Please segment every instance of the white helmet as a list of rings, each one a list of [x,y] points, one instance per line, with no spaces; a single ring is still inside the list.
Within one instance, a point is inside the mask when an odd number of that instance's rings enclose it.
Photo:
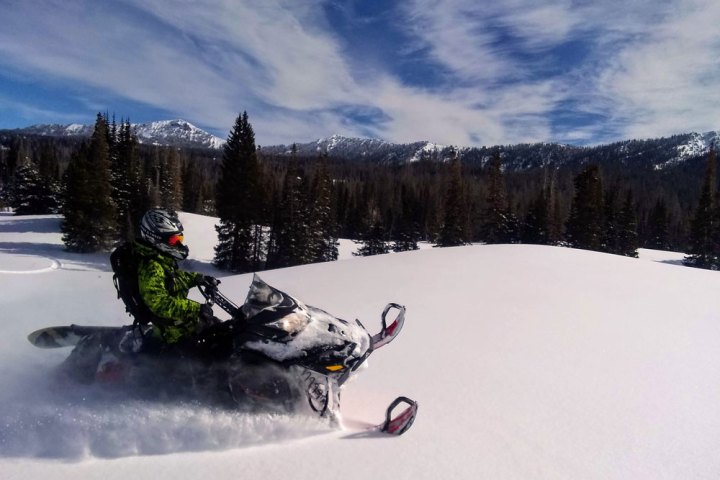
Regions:
[[[140,228],[140,232],[141,238],[160,251],[166,253],[175,258],[182,260],[187,258],[189,251],[188,247],[183,244],[183,227],[176,213],[161,209],[151,209],[145,213],[141,221]]]

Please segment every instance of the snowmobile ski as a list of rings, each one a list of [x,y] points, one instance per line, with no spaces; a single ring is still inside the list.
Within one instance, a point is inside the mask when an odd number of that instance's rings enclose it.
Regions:
[[[385,308],[382,314],[382,328],[380,332],[371,337],[371,347],[373,351],[388,344],[398,336],[404,324],[406,307],[395,303],[389,303]],[[386,318],[389,312],[394,309],[398,309],[398,314],[394,321],[388,326]]]
[[[381,424],[370,429],[392,435],[401,435],[407,431],[413,424],[417,415],[418,409],[418,405],[415,401],[401,395],[391,403],[386,412],[386,420]],[[407,407],[397,415],[393,417],[393,411],[402,404],[407,404]]]

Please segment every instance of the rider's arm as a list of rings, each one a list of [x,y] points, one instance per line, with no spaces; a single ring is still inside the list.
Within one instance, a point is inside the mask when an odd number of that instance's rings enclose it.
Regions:
[[[167,319],[174,323],[182,324],[193,329],[199,321],[200,303],[185,298],[188,288],[186,283],[192,279],[178,274],[174,280],[173,290],[169,292],[164,269],[160,264],[152,259],[140,264],[139,273],[139,288],[142,299],[153,313],[162,318]],[[177,292],[184,292],[181,296]]]
[[[178,269],[175,273],[175,281],[178,282],[178,286],[186,290],[188,290],[201,284],[203,276],[201,273],[186,271]]]

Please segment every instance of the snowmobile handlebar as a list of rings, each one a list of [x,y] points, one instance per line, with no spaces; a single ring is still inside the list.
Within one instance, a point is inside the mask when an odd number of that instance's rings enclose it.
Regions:
[[[217,286],[199,285],[198,288],[205,299],[210,306],[216,305],[229,314],[234,318],[242,317],[241,309],[238,306],[219,291]]]

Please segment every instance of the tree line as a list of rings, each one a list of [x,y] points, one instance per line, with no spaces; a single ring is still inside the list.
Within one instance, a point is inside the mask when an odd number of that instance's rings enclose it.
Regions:
[[[424,158],[409,164],[360,163],[334,158],[323,151],[314,156],[266,154],[255,144],[254,131],[245,111],[237,119],[222,152],[200,149],[185,149],[140,145],[127,120],[116,121],[98,113],[93,136],[79,145],[68,139],[20,137],[0,138],[0,201],[13,206],[17,214],[63,212],[63,238],[69,250],[84,252],[108,249],[120,240],[133,238],[141,213],[153,206],[219,216],[215,262],[221,269],[243,272],[337,259],[338,238],[355,239],[359,244],[358,255],[370,255],[417,249],[420,241],[443,247],[476,243],[526,243],[570,246],[636,257],[638,247],[686,251],[688,265],[717,269],[720,262],[720,225],[714,157],[691,160],[659,174],[609,157],[553,167],[538,161],[538,166],[509,171],[500,149],[486,151],[487,157],[468,159],[452,149],[444,159]]]

